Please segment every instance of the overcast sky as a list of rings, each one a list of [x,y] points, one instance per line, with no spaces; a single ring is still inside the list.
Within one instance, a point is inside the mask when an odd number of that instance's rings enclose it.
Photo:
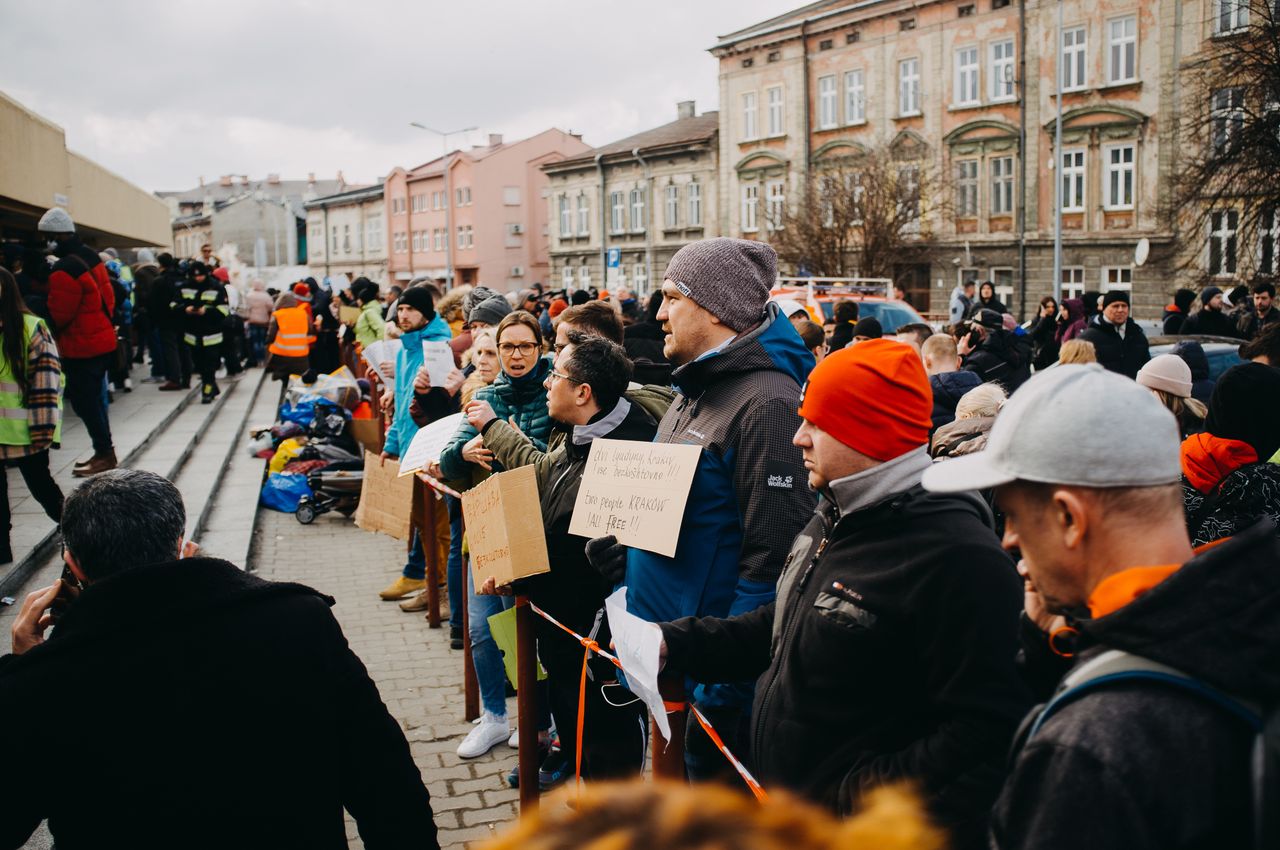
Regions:
[[[482,144],[486,133],[502,133],[509,142],[554,126],[583,133],[586,142],[597,146],[674,119],[677,100],[696,99],[699,113],[717,107],[717,63],[706,50],[718,36],[802,5],[800,0],[648,0],[644,3],[609,0],[467,0],[463,2],[363,0],[110,0],[101,3],[60,0],[0,0],[0,90],[65,128],[68,146],[149,190],[182,189],[229,174],[331,177],[341,168],[349,182],[371,182],[397,165],[413,166],[441,153],[441,138],[407,126],[411,120],[445,131],[476,125],[466,142]]]

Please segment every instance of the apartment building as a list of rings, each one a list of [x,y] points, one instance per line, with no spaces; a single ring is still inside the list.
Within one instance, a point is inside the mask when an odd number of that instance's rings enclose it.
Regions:
[[[548,178],[547,198],[550,222],[551,286],[559,288],[626,287],[644,295],[656,288],[671,257],[686,243],[719,234],[716,195],[719,115],[713,111],[697,115],[694,101],[679,102],[675,121],[542,167]]]
[[[384,186],[380,183],[370,187],[343,192],[315,199],[305,204],[307,233],[307,264],[313,272],[329,277],[345,273],[351,281],[362,276],[381,284],[387,280],[387,244],[385,225]]]
[[[543,198],[548,179],[541,166],[588,151],[589,147],[576,135],[552,129],[518,142],[504,143],[501,135],[491,134],[488,145],[450,153],[412,169],[395,168],[384,182],[389,276],[398,282],[426,276],[449,285],[458,284],[482,284],[504,292],[548,282],[550,273],[547,242],[548,214]]]
[[[1177,147],[1171,82],[1177,72],[1177,3],[1154,0],[1064,0],[1060,50],[1056,2],[1006,0],[818,2],[722,37],[711,51],[719,60],[721,101],[720,166],[722,224],[727,234],[767,239],[778,208],[795,200],[807,177],[837,162],[856,163],[859,152],[888,148],[904,168],[929,169],[936,197],[923,199],[919,236],[930,244],[929,260],[895,268],[895,274],[922,310],[943,314],[951,289],[961,280],[991,280],[1015,314],[1031,315],[1039,298],[1053,289],[1054,173],[1062,179],[1063,289],[1068,296],[1089,289],[1130,288],[1138,315],[1157,316],[1175,282],[1167,250],[1174,238],[1168,188]],[[1062,74],[1062,151],[1054,152],[1058,73]],[[1135,247],[1144,238],[1157,261],[1135,266]]]

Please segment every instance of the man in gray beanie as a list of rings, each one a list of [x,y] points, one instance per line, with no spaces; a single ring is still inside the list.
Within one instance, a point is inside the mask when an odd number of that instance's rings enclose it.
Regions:
[[[777,275],[775,251],[763,243],[720,237],[686,245],[670,260],[662,287],[664,302],[656,317],[665,330],[664,353],[676,368],[671,379],[679,394],[659,424],[656,442],[700,445],[702,450],[685,511],[675,557],[624,547],[612,536],[594,539],[586,547],[593,564],[611,583],[627,585],[629,611],[652,622],[667,622],[688,616],[730,617],[773,602],[777,579],[793,540],[815,508],[801,454],[791,441],[799,425],[800,388],[815,361],[790,321],[767,298]],[[733,752],[743,752],[754,684],[701,685],[690,681],[693,698]],[[695,721],[686,728],[686,764],[691,779],[741,780]]]

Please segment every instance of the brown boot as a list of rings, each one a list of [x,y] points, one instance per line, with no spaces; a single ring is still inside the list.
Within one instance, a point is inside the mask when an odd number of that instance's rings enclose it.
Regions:
[[[95,454],[86,466],[73,468],[73,475],[77,477],[87,477],[116,468],[117,459],[113,449],[103,454]]]

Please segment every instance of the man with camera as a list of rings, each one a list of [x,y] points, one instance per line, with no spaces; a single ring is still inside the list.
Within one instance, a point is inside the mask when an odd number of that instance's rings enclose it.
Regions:
[[[182,541],[187,518],[179,491],[162,477],[138,470],[115,470],[89,480],[66,499],[63,517],[65,578],[28,596],[12,628],[13,653],[0,659],[0,744],[10,768],[0,774],[0,847],[20,847],[45,818],[60,850],[88,847],[211,848],[347,847],[343,809],[352,813],[366,848],[438,848],[430,801],[403,734],[329,609],[334,600],[302,585],[263,581],[222,560],[194,556],[194,545]]]

